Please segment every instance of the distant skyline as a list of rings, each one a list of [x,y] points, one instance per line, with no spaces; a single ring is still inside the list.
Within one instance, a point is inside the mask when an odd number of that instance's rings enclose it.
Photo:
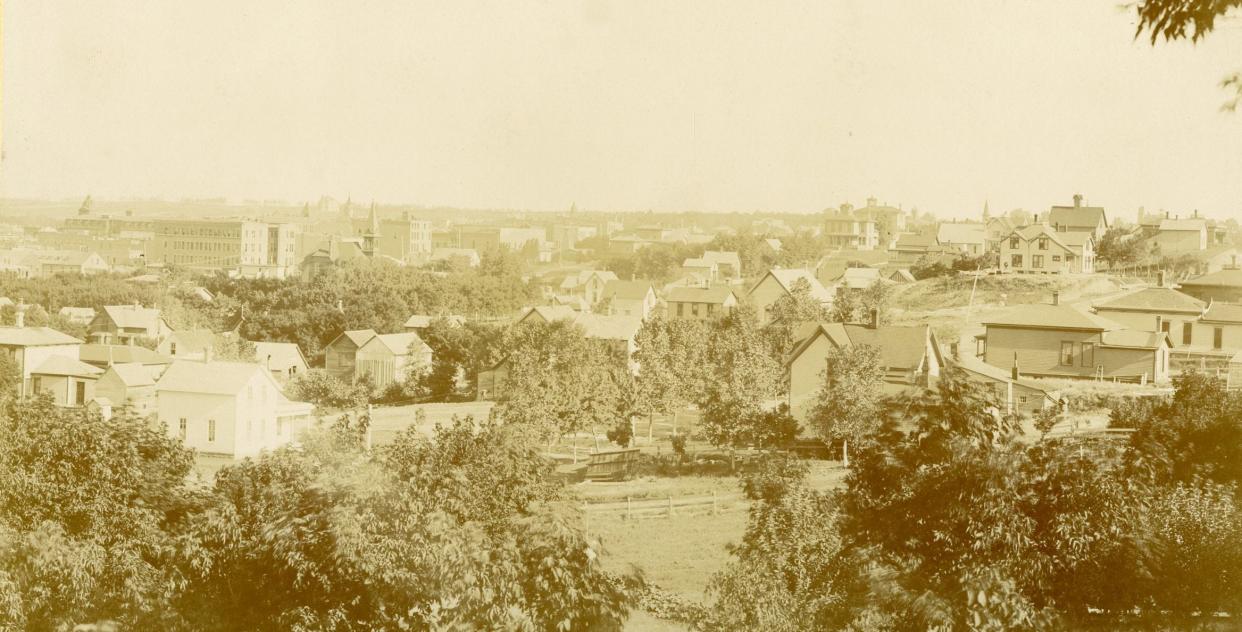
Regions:
[[[948,217],[978,216],[987,200],[993,213],[1071,203],[1075,193],[1128,219],[1137,207],[1242,219],[1242,113],[1221,113],[1223,76],[1242,69],[1242,21],[1228,20],[1198,46],[1134,41],[1135,17],[1115,0],[965,1],[917,3],[877,0],[797,2],[598,0],[530,3],[276,0],[197,3],[40,0],[4,3],[0,197],[281,199],[297,204],[327,195],[356,202],[473,208],[704,211],[810,212],[871,197]]]

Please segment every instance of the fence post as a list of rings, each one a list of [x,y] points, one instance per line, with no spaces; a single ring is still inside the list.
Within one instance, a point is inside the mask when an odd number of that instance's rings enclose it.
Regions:
[[[668,497],[668,516],[671,518],[673,515],[673,500],[670,494]]]
[[[631,517],[631,500],[630,496],[626,496],[626,518],[628,521]]]

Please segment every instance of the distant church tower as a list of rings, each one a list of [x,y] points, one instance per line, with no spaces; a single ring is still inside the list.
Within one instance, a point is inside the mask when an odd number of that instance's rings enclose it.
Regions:
[[[983,209],[983,213],[982,218],[984,222],[986,222],[991,219],[988,201],[986,199]]]
[[[87,216],[91,214],[92,210],[92,204],[93,204],[91,196],[87,195],[83,201],[78,211],[78,216]]]
[[[368,257],[373,257],[376,251],[379,228],[376,205],[374,201],[370,205],[369,220],[369,224],[366,231],[363,235],[362,249],[364,254]]]

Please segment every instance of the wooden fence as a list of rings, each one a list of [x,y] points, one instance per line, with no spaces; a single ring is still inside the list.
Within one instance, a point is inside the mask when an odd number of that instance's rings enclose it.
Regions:
[[[584,502],[582,506],[584,511],[588,516],[601,515],[619,515],[627,519],[644,518],[662,518],[677,515],[709,515],[747,509],[750,503],[739,493],[720,494],[714,493],[707,496],[697,496],[633,499],[629,497],[622,501],[595,502],[597,503]]]

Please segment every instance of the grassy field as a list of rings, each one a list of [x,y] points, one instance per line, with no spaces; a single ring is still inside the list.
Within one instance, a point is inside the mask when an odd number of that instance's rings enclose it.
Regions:
[[[1118,291],[1118,284],[1102,276],[1038,275],[991,275],[980,277],[976,286],[973,277],[965,276],[935,278],[895,287],[891,305],[897,310],[923,312],[964,307],[970,304],[972,286],[975,292],[974,305],[1011,305],[1047,302],[1054,290],[1060,292],[1065,300],[1076,300],[1109,294]]]
[[[592,517],[587,529],[600,538],[606,554],[605,566],[614,571],[625,571],[633,566],[641,570],[649,581],[672,593],[693,601],[704,601],[706,587],[711,575],[721,570],[730,558],[725,546],[740,541],[747,519],[746,511],[733,511],[711,516],[675,516],[671,518],[652,518],[627,521],[619,516]]]

